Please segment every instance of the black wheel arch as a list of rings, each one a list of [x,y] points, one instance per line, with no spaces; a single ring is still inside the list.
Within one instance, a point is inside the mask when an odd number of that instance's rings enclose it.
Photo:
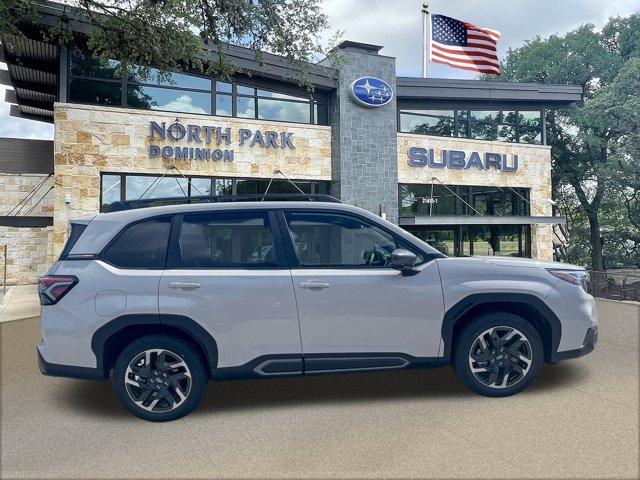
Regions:
[[[543,300],[532,294],[504,292],[485,293],[471,294],[458,302],[445,313],[443,320],[441,333],[444,345],[442,360],[446,362],[450,361],[456,334],[462,327],[482,313],[502,311],[516,314],[531,322],[540,334],[544,349],[544,361],[552,363],[556,362],[556,356],[562,333],[561,323],[556,315]]]
[[[115,318],[96,330],[93,335],[91,345],[97,361],[97,366],[107,377],[116,358],[128,343],[143,336],[155,334],[163,334],[175,336],[193,343],[198,349],[198,354],[202,357],[210,376],[217,366],[218,356],[218,349],[214,338],[200,325],[192,319],[183,315],[138,314],[126,314]]]

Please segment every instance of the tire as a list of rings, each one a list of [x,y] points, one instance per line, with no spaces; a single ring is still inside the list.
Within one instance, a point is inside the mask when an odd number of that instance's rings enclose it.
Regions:
[[[501,397],[513,395],[525,389],[538,374],[543,362],[543,346],[539,334],[531,324],[521,317],[507,312],[496,312],[481,315],[463,328],[456,337],[453,352],[453,368],[459,379],[469,388],[480,395],[494,397]]]
[[[135,415],[145,420],[157,422],[171,421],[183,417],[195,409],[203,397],[208,381],[208,376],[201,358],[193,345],[179,338],[163,335],[150,335],[136,340],[125,347],[115,362],[112,380],[116,394],[125,408]]]

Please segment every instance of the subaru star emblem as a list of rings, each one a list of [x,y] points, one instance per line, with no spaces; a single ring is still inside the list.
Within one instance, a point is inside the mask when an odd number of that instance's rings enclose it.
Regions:
[[[350,84],[350,92],[355,101],[361,105],[368,107],[379,107],[385,105],[390,102],[393,97],[393,91],[387,83],[377,78],[371,77],[360,77]]]

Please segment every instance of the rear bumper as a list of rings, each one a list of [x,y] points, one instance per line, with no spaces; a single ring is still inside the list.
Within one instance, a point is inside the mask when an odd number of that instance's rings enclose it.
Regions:
[[[62,377],[92,380],[105,380],[106,378],[103,370],[95,368],[73,366],[71,365],[63,365],[50,363],[45,360],[42,355],[39,348],[37,349],[38,365],[41,373],[50,376]]]
[[[554,362],[575,358],[586,355],[594,350],[598,340],[598,326],[596,325],[588,329],[581,347],[577,349],[569,350],[555,353]]]

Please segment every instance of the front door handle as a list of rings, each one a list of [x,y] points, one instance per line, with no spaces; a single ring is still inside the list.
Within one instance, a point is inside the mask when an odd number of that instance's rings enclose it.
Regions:
[[[202,287],[202,284],[197,282],[173,282],[169,283],[169,288],[176,289],[196,289]]]
[[[301,282],[299,284],[299,288],[306,289],[314,290],[315,289],[322,289],[330,287],[330,283],[326,281],[322,280],[307,280],[309,281]]]

